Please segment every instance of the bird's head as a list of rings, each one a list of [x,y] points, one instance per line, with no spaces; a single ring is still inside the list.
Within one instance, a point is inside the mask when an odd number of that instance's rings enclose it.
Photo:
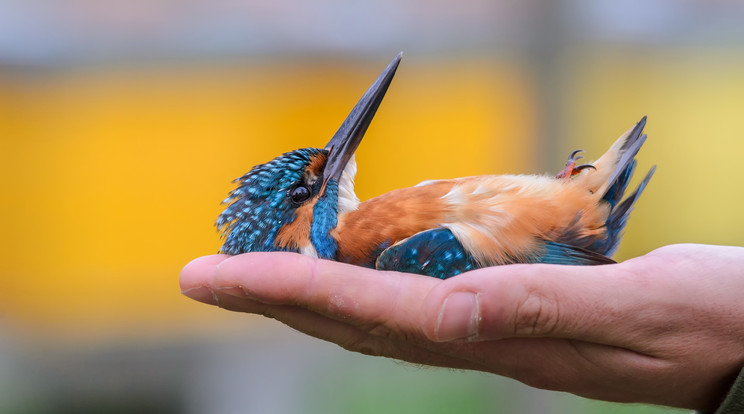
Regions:
[[[330,232],[336,227],[339,214],[356,209],[359,201],[354,192],[354,178],[356,171],[354,153],[362,139],[394,75],[401,58],[400,53],[388,66],[359,101],[338,130],[324,148],[305,148],[285,153],[264,164],[255,166],[246,174],[236,180],[237,186],[224,202],[228,205],[218,218],[216,224],[222,233],[224,243],[219,252],[234,255],[248,252],[267,251],[292,251],[323,258],[335,258],[337,245]]]

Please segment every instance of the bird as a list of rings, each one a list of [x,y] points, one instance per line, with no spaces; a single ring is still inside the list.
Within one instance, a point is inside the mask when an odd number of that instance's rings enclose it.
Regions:
[[[396,189],[363,202],[355,195],[354,182],[357,166],[354,154],[392,81],[402,57],[402,51],[391,62],[362,97],[324,148],[309,147],[287,152],[266,163],[255,166],[247,173],[235,180],[236,186],[223,202],[226,206],[215,222],[224,242],[219,253],[234,255],[251,252],[287,251],[377,269],[414,273],[444,279],[478,268],[519,263],[541,263],[565,265],[603,265],[616,263],[611,257],[618,247],[630,213],[655,171],[653,166],[634,190],[624,197],[637,163],[635,157],[648,136],[642,132],[647,121],[645,116],[612,144],[609,150],[592,163],[577,165],[582,149],[570,153],[564,169],[555,175],[486,175],[439,180],[429,180],[412,187]]]

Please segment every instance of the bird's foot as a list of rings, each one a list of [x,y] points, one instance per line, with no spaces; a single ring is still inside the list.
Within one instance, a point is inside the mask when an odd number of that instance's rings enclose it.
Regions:
[[[569,156],[568,160],[564,169],[556,175],[556,179],[565,179],[567,180],[574,176],[578,174],[585,169],[590,168],[597,170],[593,165],[589,164],[576,165],[578,160],[584,157],[577,155],[584,150],[574,150]]]

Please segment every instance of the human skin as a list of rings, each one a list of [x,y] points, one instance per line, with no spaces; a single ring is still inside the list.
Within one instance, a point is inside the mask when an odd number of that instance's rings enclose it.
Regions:
[[[744,363],[744,248],[738,247],[683,244],[662,247],[646,255],[617,264],[600,266],[512,265],[480,269],[443,280],[411,274],[375,270],[289,253],[250,253],[237,256],[213,255],[195,259],[181,271],[181,292],[193,299],[230,310],[265,315],[303,332],[360,353],[399,359],[419,364],[483,371],[510,377],[534,387],[569,392],[589,398],[622,402],[641,402],[701,410],[715,410]]]

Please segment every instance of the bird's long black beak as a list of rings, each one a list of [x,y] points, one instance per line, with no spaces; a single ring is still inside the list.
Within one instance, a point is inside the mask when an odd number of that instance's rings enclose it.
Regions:
[[[325,166],[323,188],[330,178],[339,180],[349,160],[356,150],[373,118],[393,78],[402,57],[401,51],[391,62],[366,92],[354,107],[330,141],[326,144],[325,149],[329,151],[329,156]]]

